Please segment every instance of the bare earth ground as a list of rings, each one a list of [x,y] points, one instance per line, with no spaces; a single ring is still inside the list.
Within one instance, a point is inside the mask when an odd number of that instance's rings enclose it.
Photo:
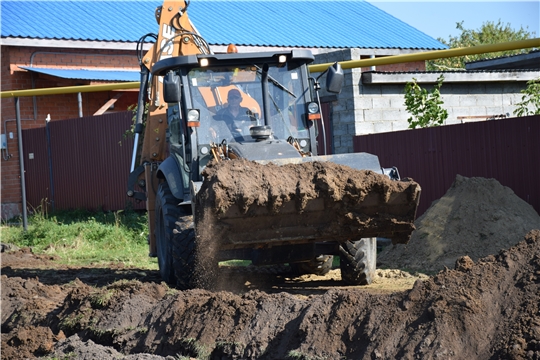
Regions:
[[[382,278],[370,288],[345,288],[335,280],[288,279],[273,275],[254,275],[232,276],[220,291],[193,290],[176,293],[160,283],[157,272],[145,272],[134,269],[76,269],[55,266],[51,260],[22,251],[3,254],[2,289],[2,359],[19,359],[50,355],[59,358],[88,359],[114,359],[131,354],[127,359],[148,359],[182,355],[200,358],[223,359],[281,359],[402,358],[485,359],[489,358],[540,359],[540,231],[534,230],[515,246],[494,256],[488,256],[475,263],[468,257],[459,258],[456,270],[445,270],[432,277],[418,280],[409,291],[410,282],[397,286],[401,290],[390,292],[384,291],[386,283],[395,291],[399,277]]]
[[[194,290],[181,293],[162,283],[158,271],[125,268],[114,263],[107,267],[89,267],[83,268],[59,265],[52,256],[33,254],[29,248],[2,252],[2,359],[30,358],[50,355],[56,345],[59,354],[72,353],[73,344],[84,349],[84,353],[73,357],[79,359],[113,359],[122,355],[113,350],[124,351],[109,338],[116,332],[124,332],[128,329],[146,333],[151,327],[138,322],[149,315],[158,306],[162,315],[165,307],[177,308],[183,302],[191,303],[180,321],[190,323],[189,332],[198,332],[231,325],[219,321],[225,319],[234,322],[235,314],[244,312],[243,317],[250,316],[261,317],[260,321],[252,318],[249,322],[268,321],[256,313],[257,303],[262,300],[279,307],[283,296],[292,304],[296,302],[303,304],[332,290],[357,290],[370,294],[387,294],[412,288],[417,279],[428,279],[427,275],[418,273],[413,275],[400,270],[379,270],[372,285],[360,287],[345,286],[341,281],[339,269],[334,269],[324,276],[306,275],[290,278],[286,268],[256,268],[222,267],[217,289],[213,292]],[[190,349],[193,345],[187,343],[174,346],[170,349],[143,350],[154,354],[169,355],[187,354],[194,357],[206,355]],[[242,309],[246,299],[253,297],[249,309]],[[181,343],[195,338],[186,333]],[[214,321],[210,320],[215,311],[220,314]],[[170,330],[162,329],[163,333],[157,337],[165,336]],[[101,345],[114,346],[107,350],[101,349]],[[216,338],[208,348],[216,347]],[[208,306],[211,313],[202,314]],[[236,332],[231,327],[223,332]],[[109,318],[111,310],[116,320]],[[224,356],[216,358],[242,358]],[[219,303],[224,300],[223,308]]]
[[[214,291],[201,290],[175,291],[161,283],[158,272],[124,268],[114,264],[107,267],[73,268],[59,265],[50,257],[34,254],[28,249],[2,253],[2,330],[1,341],[2,359],[19,359],[49,356],[58,359],[155,359],[187,357],[219,359],[540,359],[540,229],[540,217],[509,190],[490,180],[459,177],[445,196],[415,222],[424,248],[433,248],[426,253],[401,253],[394,259],[398,265],[438,272],[430,277],[416,272],[414,276],[400,270],[379,270],[375,283],[366,287],[346,287],[341,283],[338,269],[323,277],[309,276],[290,278],[283,272],[250,272],[229,267],[220,272],[220,284]],[[381,259],[388,262],[387,252],[416,246],[414,234],[408,245],[397,245],[382,252]],[[491,243],[497,244],[486,255],[477,252]],[[478,202],[481,211],[471,207],[467,199]],[[475,195],[487,189],[490,196]]]
[[[520,238],[531,230],[540,228],[540,217],[532,207],[520,198],[509,188],[502,186],[496,179],[476,178],[468,178],[459,175],[443,197],[434,202],[426,212],[415,221],[416,231],[414,231],[408,244],[387,247],[378,257],[381,266],[403,268],[419,271],[439,271],[447,267],[452,269],[459,256],[467,255],[475,261],[481,258],[500,251],[516,244]]]

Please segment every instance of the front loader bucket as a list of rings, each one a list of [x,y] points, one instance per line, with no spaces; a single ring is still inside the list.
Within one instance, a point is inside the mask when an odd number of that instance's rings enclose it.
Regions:
[[[349,154],[334,156],[279,160],[280,166],[271,161],[266,164],[240,159],[209,164],[204,173],[205,178],[196,196],[194,210],[197,235],[219,241],[219,248],[228,249],[328,241],[341,242],[368,237],[383,237],[392,239],[394,243],[407,243],[414,228],[414,223],[421,187],[412,180],[401,181],[390,180],[369,156],[365,165],[371,170],[358,170],[335,162],[353,162],[358,168],[364,154]]]

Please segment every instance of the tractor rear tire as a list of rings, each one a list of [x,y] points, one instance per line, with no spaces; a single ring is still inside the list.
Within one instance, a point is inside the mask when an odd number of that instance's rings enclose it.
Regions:
[[[320,255],[308,262],[292,263],[291,265],[291,269],[294,275],[300,276],[306,274],[314,274],[320,276],[326,275],[332,268],[333,259],[333,255]]]
[[[371,284],[375,276],[376,266],[376,238],[363,238],[357,241],[348,241],[340,245],[340,267],[342,280],[349,285],[367,285]]]
[[[176,285],[176,278],[173,263],[172,251],[171,246],[173,242],[175,223],[180,214],[180,209],[178,206],[179,201],[173,196],[168,184],[165,182],[160,183],[156,194],[155,213],[156,218],[154,235],[155,234],[158,264],[161,277],[167,284]]]

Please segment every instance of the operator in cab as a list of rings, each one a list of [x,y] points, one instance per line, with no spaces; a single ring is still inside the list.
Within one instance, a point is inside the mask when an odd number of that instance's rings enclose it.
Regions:
[[[218,111],[217,118],[228,122],[237,121],[255,121],[254,115],[252,111],[245,107],[240,106],[242,101],[242,97],[240,91],[236,89],[231,89],[228,93],[227,102],[227,106]]]
[[[245,136],[249,135],[249,127],[256,124],[256,118],[253,112],[249,109],[240,105],[242,101],[242,95],[238,89],[232,89],[228,91],[227,102],[227,106],[219,110],[214,118],[217,120],[224,121],[227,125],[235,137],[240,136]]]

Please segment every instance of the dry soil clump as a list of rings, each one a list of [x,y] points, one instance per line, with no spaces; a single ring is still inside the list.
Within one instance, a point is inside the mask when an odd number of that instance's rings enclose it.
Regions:
[[[232,243],[248,242],[281,239],[316,239],[341,238],[345,240],[355,236],[371,237],[387,232],[395,243],[408,243],[413,228],[420,186],[412,180],[392,181],[385,175],[366,170],[357,170],[350,167],[329,162],[314,161],[296,164],[277,165],[270,163],[265,165],[243,159],[236,159],[230,161],[212,162],[204,170],[205,179],[197,195],[197,212],[195,216],[199,229],[212,229],[209,236],[214,243],[218,239]]]

